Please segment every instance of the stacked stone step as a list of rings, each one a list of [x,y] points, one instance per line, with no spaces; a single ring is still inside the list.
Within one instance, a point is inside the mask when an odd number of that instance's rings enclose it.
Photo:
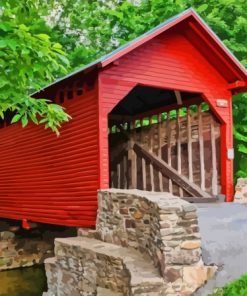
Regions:
[[[56,239],[55,244],[55,258],[46,260],[46,270],[49,290],[47,295],[52,296],[103,295],[137,295],[151,295],[155,296],[164,295],[164,281],[152,264],[144,259],[139,252],[126,248],[103,242],[90,238],[75,237],[77,238]]]

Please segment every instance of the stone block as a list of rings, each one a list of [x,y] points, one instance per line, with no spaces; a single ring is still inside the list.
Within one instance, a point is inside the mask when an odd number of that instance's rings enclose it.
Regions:
[[[235,193],[234,198],[236,202],[244,203],[247,202],[247,178],[239,178],[237,181],[237,183],[235,189]]]
[[[183,279],[184,283],[185,283],[194,290],[195,290],[200,287],[216,273],[217,268],[213,266],[185,266],[187,267],[183,267]]]
[[[183,206],[182,206],[184,211],[187,212],[196,212],[196,206],[192,204],[183,204]]]
[[[185,230],[184,229],[180,227],[179,229],[179,227],[177,228],[162,229],[161,228],[160,233],[162,237],[170,235],[180,235],[185,233]]]
[[[179,217],[175,214],[160,214],[159,218],[160,218],[161,221],[178,221],[179,219]]]
[[[159,223],[161,228],[168,228],[172,227],[172,226],[171,222],[167,221],[160,221],[160,223]]]
[[[200,249],[190,250],[185,250],[181,249],[177,248],[179,249],[174,249],[172,252],[168,253],[165,254],[166,263],[169,264],[170,264],[189,265],[194,264],[200,261],[201,257],[201,251]]]
[[[3,231],[1,232],[0,233],[0,241],[2,240],[6,240],[13,239],[15,237],[15,233],[8,231]]]
[[[182,278],[182,268],[180,267],[176,268],[178,267],[167,267],[165,273],[165,280],[169,282],[173,282],[172,283],[181,278]]]
[[[187,212],[183,215],[183,219],[188,220],[189,219],[193,219],[197,218],[197,216],[196,212]]]
[[[180,246],[182,248],[180,249],[185,249],[189,250],[196,249],[201,247],[201,241],[199,240],[186,240],[188,241],[183,241]]]
[[[139,220],[143,218],[143,213],[141,211],[137,210],[132,213],[132,217],[137,220]]]

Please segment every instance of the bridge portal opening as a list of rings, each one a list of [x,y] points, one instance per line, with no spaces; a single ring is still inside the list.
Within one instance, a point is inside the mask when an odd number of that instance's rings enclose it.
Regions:
[[[220,124],[216,117],[204,101],[201,94],[156,88],[138,85],[131,90],[114,108],[108,116],[109,140],[109,175],[111,188],[134,189],[162,192],[168,192],[191,201],[197,198],[202,198],[210,200],[221,193],[220,180]]]

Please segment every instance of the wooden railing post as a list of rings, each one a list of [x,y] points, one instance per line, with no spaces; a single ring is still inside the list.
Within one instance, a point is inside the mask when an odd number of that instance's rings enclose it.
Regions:
[[[132,189],[137,189],[137,163],[136,165],[137,160],[135,150],[134,152],[133,148],[136,138],[136,132],[135,121],[131,121],[130,126],[130,132],[131,136],[129,141],[128,152],[128,159],[129,159],[131,164],[130,167],[130,183],[131,183],[129,187]]]

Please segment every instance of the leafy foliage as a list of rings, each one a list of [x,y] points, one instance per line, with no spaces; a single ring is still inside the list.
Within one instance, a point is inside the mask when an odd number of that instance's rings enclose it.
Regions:
[[[210,294],[212,296],[243,296],[247,295],[247,275],[244,275],[239,278],[239,279],[232,282],[226,285],[225,287],[216,289],[214,293]]]
[[[30,1],[22,2],[11,0],[0,2],[1,12],[0,35],[0,66],[1,70],[0,75],[0,115],[3,120],[7,110],[16,115],[12,118],[12,124],[20,119],[24,128],[30,118],[35,124],[44,123],[46,128],[51,128],[54,132],[59,133],[58,128],[62,122],[68,121],[69,117],[64,111],[62,107],[51,103],[45,99],[36,100],[30,96],[31,93],[37,91],[48,82],[54,80],[56,75],[61,75],[67,72],[65,67],[69,63],[59,43],[52,42],[49,36],[41,29],[46,27],[45,22],[37,15],[36,11],[37,7]],[[32,23],[35,18],[36,22]]]
[[[94,0],[90,1],[74,0],[64,0],[58,2],[56,7],[57,15],[53,20],[53,30],[59,39],[62,34],[63,38],[58,40],[63,44],[66,49],[70,51],[69,56],[73,68],[85,64],[136,37],[178,13],[192,6],[195,8],[225,43],[237,56],[245,65],[247,57],[246,38],[247,28],[246,13],[247,3],[243,0],[238,1],[232,0],[219,0],[215,1],[211,0],[206,4],[204,0],[142,0],[139,5],[135,5],[126,0],[118,1],[110,1]]]

